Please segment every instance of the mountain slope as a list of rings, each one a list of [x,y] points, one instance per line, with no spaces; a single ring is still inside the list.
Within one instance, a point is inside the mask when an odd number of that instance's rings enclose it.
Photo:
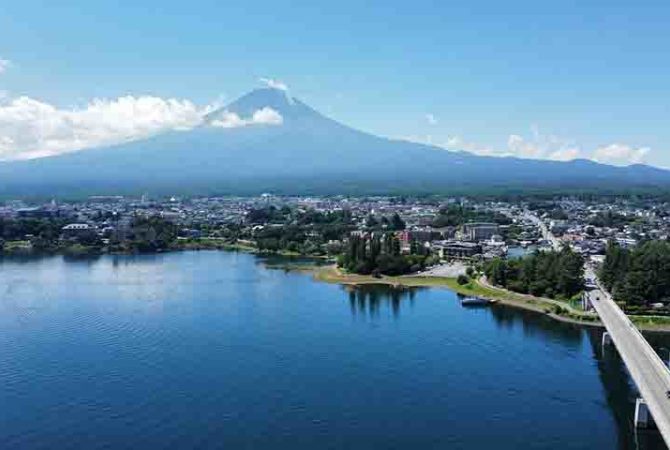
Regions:
[[[34,160],[0,163],[0,196],[48,195],[69,196],[110,193],[137,193],[141,192],[198,194],[255,193],[269,190],[286,193],[355,193],[442,192],[454,190],[514,188],[539,189],[588,189],[665,188],[670,186],[670,172],[646,166],[615,167],[584,160],[563,162],[477,156],[464,152],[452,152],[430,146],[382,138],[350,128],[324,116],[300,101],[279,90],[259,89],[246,95],[222,109],[206,116],[203,125],[191,130],[170,132],[139,141]],[[280,125],[252,125],[236,128],[225,128],[214,126],[232,112],[246,119],[262,108],[271,108],[282,116]]]

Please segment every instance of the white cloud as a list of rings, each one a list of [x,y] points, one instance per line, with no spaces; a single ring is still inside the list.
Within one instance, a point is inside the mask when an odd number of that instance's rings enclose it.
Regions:
[[[536,125],[531,127],[530,137],[526,137],[518,134],[510,134],[507,141],[507,154],[521,158],[544,159],[563,161],[568,161],[583,157],[581,148],[572,141],[550,134],[543,134]]]
[[[237,114],[229,111],[225,111],[220,114],[218,118],[211,121],[210,124],[213,126],[223,128],[236,128],[241,127],[246,125],[246,122]]]
[[[561,161],[568,161],[576,159],[581,156],[581,150],[577,147],[566,147],[553,152],[549,155],[548,159],[552,160]]]
[[[399,138],[399,139],[411,142],[438,147],[445,150],[464,151],[480,155],[497,156],[510,156],[507,154],[501,153],[495,150],[494,148],[467,141],[458,136],[449,136],[445,142],[436,141],[431,134],[422,136],[416,135],[407,135]]]
[[[432,114],[429,113],[425,115],[425,117],[427,121],[430,125],[435,125],[438,123],[438,119]]]
[[[507,147],[510,153],[511,154],[519,157],[528,158],[536,158],[541,157],[544,151],[536,142],[526,140],[524,137],[516,134],[512,134],[508,136]]]
[[[651,149],[647,147],[636,147],[638,148],[623,144],[615,143],[606,146],[597,148],[593,155],[593,159],[599,162],[618,165],[626,165],[639,163],[643,163],[646,156]]]
[[[495,151],[492,147],[477,144],[473,142],[466,141],[458,136],[449,136],[443,147],[452,150],[466,151],[468,152],[486,156],[492,156],[490,155],[501,156],[506,156]]]
[[[259,81],[266,85],[268,87],[286,92],[288,91],[288,85],[283,82],[279,80],[268,78],[260,78]]]
[[[251,123],[254,124],[279,125],[283,123],[283,117],[277,111],[269,107],[265,107],[261,109],[254,112],[252,116]]]
[[[13,65],[11,61],[7,59],[0,58],[0,74],[4,73],[7,70]]]
[[[560,161],[568,161],[580,158],[588,158],[598,162],[617,165],[626,165],[638,163],[643,163],[651,148],[646,147],[636,147],[617,143],[600,147],[591,152],[583,151],[581,147],[574,142],[552,135],[546,135],[540,132],[536,126],[531,127],[530,138],[517,134],[509,134],[505,148],[495,148],[466,141],[459,137],[450,137],[445,145],[446,149],[463,150],[480,155],[495,156],[513,156],[523,158],[544,159]]]
[[[0,104],[0,159],[29,158],[44,156],[91,147],[116,143],[148,136],[154,133],[170,129],[188,129],[198,124],[202,119],[203,111],[188,100],[164,99],[156,97],[144,96],[139,97],[127,96],[112,100],[96,99],[83,107],[70,109],[59,109],[52,105],[28,97],[22,96]]]
[[[247,119],[242,118],[234,112],[224,111],[218,118],[211,121],[212,126],[224,128],[235,128],[253,125],[281,125],[283,122],[283,117],[278,112],[273,109],[268,107],[263,108],[255,111],[251,117]]]
[[[431,140],[431,136],[427,135],[423,136],[415,135],[406,135],[402,136],[398,136],[397,139],[399,140],[428,145],[430,145],[429,140]]]
[[[530,130],[530,138],[519,134],[509,134],[505,145],[497,148],[492,146],[483,145],[468,141],[456,136],[450,137],[444,147],[455,150],[463,150],[480,155],[506,157],[512,157],[566,161],[572,160],[581,157],[581,149],[573,142],[558,137],[553,135],[546,135],[540,132],[538,126],[532,126]]]
[[[188,100],[170,99],[148,96],[127,96],[114,99],[96,99],[81,107],[62,109],[29,97],[24,97],[0,99],[0,160],[26,159],[52,155],[144,138],[167,130],[186,130],[202,124],[204,116],[213,110],[214,106],[200,107]],[[263,124],[281,124],[281,116],[268,108],[261,108],[248,119],[226,117],[229,127]]]

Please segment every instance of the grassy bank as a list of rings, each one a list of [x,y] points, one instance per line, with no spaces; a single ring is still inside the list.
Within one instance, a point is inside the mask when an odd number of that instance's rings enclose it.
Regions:
[[[630,316],[629,314],[629,318],[639,329],[647,331],[670,332],[670,318],[666,316]]]
[[[258,250],[256,247],[246,243],[237,242],[233,243],[223,239],[201,238],[194,238],[190,239],[178,239],[172,246],[174,250],[217,250],[238,251],[255,252]]]
[[[224,239],[208,238],[193,238],[191,239],[180,239],[170,248],[173,250],[214,250],[237,251],[251,253],[259,255],[272,255],[288,257],[303,257],[317,259],[327,259],[331,257],[325,255],[303,254],[298,252],[286,250],[262,250],[255,246],[253,242],[240,240],[233,242]]]
[[[329,266],[314,269],[314,278],[319,281],[348,285],[381,284],[396,286],[446,288],[463,295],[484,298],[495,302],[544,314],[556,320],[588,326],[602,326],[596,314],[579,310],[568,303],[552,299],[535,297],[528,295],[520,294],[488,285],[481,281],[472,279],[465,285],[458,284],[456,278],[438,277],[426,277],[410,275],[400,276],[382,276],[378,278],[371,276],[346,273],[334,266]],[[656,316],[635,316],[630,319],[642,330],[649,331],[670,332],[670,318]]]

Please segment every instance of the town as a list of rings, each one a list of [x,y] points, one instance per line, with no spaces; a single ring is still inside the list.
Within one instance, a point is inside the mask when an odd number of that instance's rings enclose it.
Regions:
[[[490,282],[508,290],[540,297],[559,298],[575,306],[584,287],[584,266],[597,266],[604,285],[627,305],[627,312],[669,314],[670,282],[663,268],[670,257],[667,241],[670,230],[669,205],[657,199],[556,197],[552,198],[485,199],[453,197],[295,197],[264,194],[256,197],[168,198],[98,196],[75,202],[28,203],[23,201],[6,201],[0,208],[0,255],[62,254],[75,258],[107,253],[141,253],[180,250],[223,249],[330,259],[347,273],[379,277],[413,274],[457,278],[465,286],[475,274],[485,275]]]
[[[498,257],[519,257],[537,250],[551,249],[553,244],[543,232],[543,228],[580,255],[602,263],[608,242],[613,242],[624,248],[632,248],[640,241],[665,240],[670,233],[670,210],[667,204],[651,200],[609,199],[582,200],[567,198],[538,200],[530,198],[518,202],[461,198],[345,197],[283,197],[264,194],[253,198],[230,197],[181,199],[176,197],[157,199],[110,196],[91,197],[82,202],[31,204],[21,201],[7,201],[0,205],[0,249],[5,253],[23,253],[45,248],[66,250],[74,244],[99,250],[120,249],[119,244],[129,240],[146,240],[149,246],[135,250],[168,249],[174,242],[186,245],[195,243],[249,246],[265,251],[280,251],[313,256],[335,256],[342,251],[345,241],[353,236],[369,239],[376,235],[392,233],[400,242],[400,252],[406,254],[417,244],[437,262],[452,259],[485,261]],[[161,235],[155,227],[168,228],[168,242],[160,242]]]

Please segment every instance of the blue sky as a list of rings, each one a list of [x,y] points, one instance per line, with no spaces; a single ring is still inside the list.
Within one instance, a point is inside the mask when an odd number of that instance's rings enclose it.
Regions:
[[[337,120],[380,135],[431,142],[444,147],[461,148],[480,153],[562,159],[582,156],[618,164],[642,161],[670,168],[670,2],[421,2],[229,2],[89,2],[39,2],[27,1],[5,3],[0,10],[0,79],[0,158],[4,139],[7,158],[21,156],[15,134],[42,133],[31,124],[13,122],[29,102],[31,108],[51,108],[60,113],[88,110],[95,98],[110,102],[127,96],[178,100],[202,108],[217,101],[232,99],[259,85],[259,77],[273,78],[289,85],[290,93]]]

